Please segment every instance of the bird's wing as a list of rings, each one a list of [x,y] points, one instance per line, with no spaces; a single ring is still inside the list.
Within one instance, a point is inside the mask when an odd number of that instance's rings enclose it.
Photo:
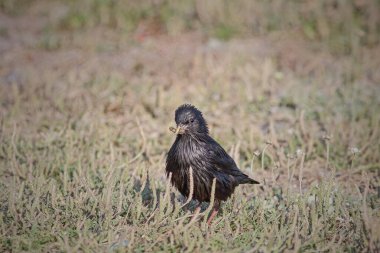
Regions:
[[[207,147],[208,155],[208,162],[211,164],[212,172],[216,178],[223,180],[221,181],[228,180],[223,183],[225,183],[228,181],[233,183],[235,185],[248,183],[253,184],[258,184],[259,182],[250,178],[245,174],[241,171],[240,171],[235,162],[219,144],[214,140],[210,136],[210,140],[206,143],[208,143]]]
[[[237,177],[244,175],[238,168],[235,162],[221,146],[214,140],[210,137],[210,139],[207,146],[208,156],[210,163],[215,164],[214,169],[219,172],[225,173]]]

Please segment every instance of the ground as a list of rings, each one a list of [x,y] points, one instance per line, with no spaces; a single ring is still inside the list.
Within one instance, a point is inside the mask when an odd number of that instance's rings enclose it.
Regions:
[[[32,5],[21,15],[0,14],[0,116],[0,163],[1,195],[0,214],[0,251],[105,251],[109,250],[194,252],[289,251],[380,251],[379,219],[380,135],[380,71],[380,47],[357,47],[351,55],[337,55],[301,36],[296,32],[274,32],[266,36],[251,36],[222,41],[195,30],[170,36],[162,31],[141,33],[149,28],[139,28],[133,33],[125,33],[102,26],[70,31],[53,26],[60,20],[59,3]],[[243,171],[262,184],[240,186],[232,198],[222,205],[223,210],[209,228],[202,217],[211,211],[206,204],[198,221],[189,223],[193,206],[180,208],[185,201],[168,183],[165,177],[165,157],[175,137],[168,129],[174,125],[174,111],[181,103],[192,103],[202,111],[209,124],[211,134],[231,155]]]

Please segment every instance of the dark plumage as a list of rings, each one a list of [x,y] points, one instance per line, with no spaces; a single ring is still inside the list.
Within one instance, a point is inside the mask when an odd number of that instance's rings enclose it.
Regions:
[[[177,125],[177,129],[170,129],[177,133],[176,139],[168,153],[166,163],[166,171],[167,175],[172,174],[171,178],[171,182],[184,196],[189,197],[190,189],[190,167],[192,167],[194,184],[194,189],[192,198],[200,202],[204,201],[208,202],[210,201],[213,178],[216,178],[215,200],[214,211],[209,220],[210,223],[217,212],[219,207],[220,201],[225,200],[234,192],[235,187],[241,184],[258,184],[258,182],[250,178],[245,174],[241,172],[232,158],[227,153],[213,138],[209,136],[207,124],[200,111],[192,105],[184,104],[179,107],[175,112],[175,121]]]

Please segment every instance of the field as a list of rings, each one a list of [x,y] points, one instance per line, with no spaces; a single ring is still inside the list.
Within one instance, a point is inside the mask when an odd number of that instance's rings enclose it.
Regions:
[[[296,12],[297,1],[264,3],[239,0],[247,8],[238,16],[233,5],[221,10],[218,0],[202,5],[202,1],[183,1],[183,5],[170,1],[142,1],[142,5],[124,6],[116,1],[46,1],[21,1],[0,0],[0,252],[320,252],[380,252],[380,74],[379,17],[371,11],[379,5],[374,1],[350,1],[336,7],[336,15],[329,16],[330,6],[315,6],[309,1],[304,2],[302,11]],[[211,212],[208,203],[203,203],[203,211],[194,222],[190,222],[195,203],[183,206],[187,200],[168,184],[165,174],[166,154],[175,138],[168,128],[174,125],[174,110],[183,103],[192,103],[200,109],[208,122],[211,134],[231,155],[242,170],[262,184],[239,186],[232,197],[222,205],[222,211],[209,227],[203,218]],[[256,10],[256,19],[247,19],[249,10]],[[275,16],[281,9],[284,14],[280,17]],[[311,20],[302,20],[305,14]],[[153,3],[159,11],[154,13]]]

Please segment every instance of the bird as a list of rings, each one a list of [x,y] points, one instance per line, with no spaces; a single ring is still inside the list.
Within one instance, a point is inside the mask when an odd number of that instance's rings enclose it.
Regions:
[[[167,154],[166,161],[166,175],[172,185],[183,195],[189,199],[197,200],[199,204],[195,210],[195,213],[199,213],[201,209],[200,207],[202,202],[210,202],[212,191],[213,182],[215,181],[214,197],[214,202],[211,213],[206,223],[210,225],[213,219],[219,211],[221,202],[227,200],[233,193],[236,187],[241,184],[259,184],[259,182],[249,177],[240,170],[233,159],[222,147],[222,146],[209,135],[208,125],[201,111],[191,104],[183,104],[176,109],[175,114],[175,118],[176,128],[170,127],[169,129],[176,134],[175,140]]]

